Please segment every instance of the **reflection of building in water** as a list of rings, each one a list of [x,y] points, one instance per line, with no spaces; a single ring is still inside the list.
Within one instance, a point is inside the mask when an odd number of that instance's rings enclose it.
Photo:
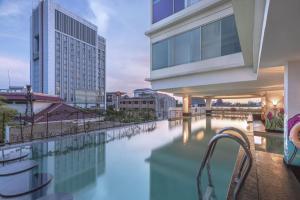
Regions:
[[[169,123],[169,129],[175,128],[181,126],[183,122],[183,119],[177,119],[175,120],[171,120],[167,123]],[[193,116],[193,117],[189,119],[193,122],[195,122],[205,119],[205,116]]]
[[[42,161],[41,170],[51,173],[54,177],[52,185],[55,186],[50,190],[55,190],[52,192],[69,192],[71,193],[79,190],[95,182],[97,177],[105,173],[105,146],[106,134],[102,133],[97,134],[85,135],[80,135],[42,144],[44,146],[41,150],[41,147],[34,145],[33,149],[36,153],[34,158],[41,158],[36,156],[41,154],[40,150],[44,151],[45,155],[47,149],[48,157]]]
[[[216,134],[210,129],[208,129],[203,126],[193,129],[193,123],[191,126],[191,120],[183,121],[182,135],[171,142],[152,151],[150,158],[146,160],[150,163],[150,200],[170,200],[198,199],[196,183],[196,177],[209,140]],[[220,193],[218,197],[222,199],[222,195],[226,196],[226,192],[227,190],[224,184],[229,184],[234,165],[234,160],[238,151],[238,146],[231,143],[231,141],[223,141],[216,147],[216,151],[213,156],[212,163],[213,181],[215,184],[216,188],[220,190]],[[211,127],[210,119],[208,119],[207,126]],[[228,156],[228,152],[234,152]],[[207,180],[203,180],[205,185]]]
[[[150,200],[166,200],[170,199],[174,200],[181,199],[197,199],[196,184],[195,179],[197,172],[202,157],[201,154],[205,151],[206,145],[199,143],[203,143],[200,141],[195,139],[195,134],[192,134],[190,127],[188,122],[183,122],[183,126],[185,123],[187,126],[183,128],[183,136],[176,138],[173,142],[152,151],[151,156],[149,160],[150,164]],[[209,137],[203,137],[203,140],[207,142]],[[205,130],[199,130],[195,132],[202,132]]]
[[[55,157],[55,191],[58,192],[62,191],[66,192],[72,192],[77,191],[92,183],[96,181],[97,176],[102,175],[105,170],[105,144],[104,142],[98,145],[93,145],[96,143],[97,137],[102,137],[99,139],[105,141],[105,134],[100,134],[98,135],[92,135],[86,136],[84,135],[70,141],[66,140],[57,141],[55,147],[56,145],[57,150],[67,153]],[[72,141],[72,145],[68,144]]]

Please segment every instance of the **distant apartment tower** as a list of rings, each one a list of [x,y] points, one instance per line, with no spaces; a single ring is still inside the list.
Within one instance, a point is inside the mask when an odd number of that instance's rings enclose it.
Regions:
[[[31,32],[30,39],[31,55],[31,83],[34,92],[40,92],[60,96],[66,103],[84,107],[98,107],[105,110],[105,70],[106,56],[105,58],[106,46],[105,39],[97,34],[97,26],[70,12],[50,0],[43,0],[33,9],[31,19]]]

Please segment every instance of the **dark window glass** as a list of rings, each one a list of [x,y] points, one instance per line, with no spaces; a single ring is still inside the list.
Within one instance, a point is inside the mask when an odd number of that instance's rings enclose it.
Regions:
[[[235,53],[242,51],[241,50],[239,39],[236,27],[234,16],[233,15],[222,19],[221,24],[221,55],[227,55]]]
[[[190,52],[191,40],[190,42],[191,36],[190,38],[191,34],[190,32],[185,32],[185,33],[178,35],[174,38],[174,64],[177,65],[188,63],[190,60]]]
[[[202,47],[201,51],[202,55],[201,58],[203,59],[207,59],[220,56],[221,54],[221,39],[220,34],[221,36],[221,30],[220,21],[218,21],[202,26],[201,41],[201,47]]]
[[[200,58],[201,52],[200,53],[201,49],[201,43],[200,45],[201,37],[201,32],[200,28],[198,28],[192,31],[191,32],[191,43],[190,52],[191,50],[190,57],[190,61],[193,62],[198,61],[202,58]]]
[[[168,40],[164,40],[159,42],[158,42],[153,45],[152,50],[152,62],[153,70],[163,68],[168,66],[169,55],[168,46]]]
[[[155,23],[173,14],[173,0],[153,0],[153,23]]]
[[[174,0],[174,13],[178,12],[179,11],[184,9],[185,7],[185,0]]]

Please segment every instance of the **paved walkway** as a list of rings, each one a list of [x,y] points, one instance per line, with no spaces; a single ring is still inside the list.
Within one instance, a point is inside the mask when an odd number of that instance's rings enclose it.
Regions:
[[[291,169],[286,166],[283,161],[283,157],[281,155],[263,152],[256,151],[256,162],[257,170],[258,186],[259,190],[258,192],[259,196],[259,200],[300,200],[300,184],[291,170]]]
[[[291,169],[284,164],[282,155],[259,151],[256,151],[254,147],[253,134],[250,133],[248,136],[251,143],[251,149],[254,159],[254,163],[250,173],[241,191],[238,199],[241,200],[300,200],[300,183],[294,174]],[[261,126],[257,126],[253,129],[261,129]]]

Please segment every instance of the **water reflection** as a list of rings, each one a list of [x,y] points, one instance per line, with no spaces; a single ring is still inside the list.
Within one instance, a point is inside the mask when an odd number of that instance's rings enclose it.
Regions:
[[[255,149],[259,151],[262,151],[272,153],[279,154],[283,155],[284,149],[284,142],[283,135],[279,133],[260,133],[256,132],[254,137]]]
[[[48,193],[66,192],[71,193],[77,192],[89,185],[95,184],[97,177],[105,173],[105,156],[106,134],[102,132],[98,134],[83,135],[67,138],[46,143],[36,144],[32,146],[32,158],[39,162],[39,171],[43,171],[52,174],[54,178],[48,190]],[[43,159],[43,157],[47,157],[47,159]]]
[[[185,118],[187,119],[183,119],[183,143],[186,144],[187,144],[190,138],[191,134],[191,118]]]
[[[215,131],[218,127],[218,125],[212,129],[212,121],[210,117],[200,122],[200,126],[196,124],[194,128],[193,126],[192,119],[182,119],[182,136],[175,138],[172,142],[152,150],[150,158],[147,160],[150,164],[150,200],[164,200],[168,199],[177,200],[187,199],[194,200],[198,199],[198,196],[196,184],[196,177],[203,155],[206,150],[207,145],[210,139],[215,135]],[[217,147],[216,152],[212,161],[212,177],[217,194],[216,195],[218,199],[225,199],[232,171],[235,161],[237,150],[237,145],[232,144],[230,141],[224,141]],[[207,185],[207,174],[203,179],[203,185]],[[225,152],[233,152],[230,154]]]
[[[220,120],[200,117],[184,121],[180,120],[174,123],[163,121],[151,124],[147,126],[143,125],[139,127],[135,125],[129,127],[110,130],[103,132],[60,138],[54,141],[33,144],[30,148],[32,158],[40,163],[37,172],[46,172],[55,176],[48,188],[22,198],[33,200],[43,195],[61,192],[72,193],[76,200],[82,200],[89,199],[93,200],[104,199],[114,200],[119,199],[136,199],[167,200],[198,199],[196,183],[196,177],[200,163],[209,141],[215,134],[217,130],[229,125],[239,128],[244,127],[244,121]],[[213,181],[217,198],[224,199],[233,169],[238,148],[229,141],[222,142],[217,148],[211,163]],[[203,185],[207,184],[207,177],[203,176]]]

